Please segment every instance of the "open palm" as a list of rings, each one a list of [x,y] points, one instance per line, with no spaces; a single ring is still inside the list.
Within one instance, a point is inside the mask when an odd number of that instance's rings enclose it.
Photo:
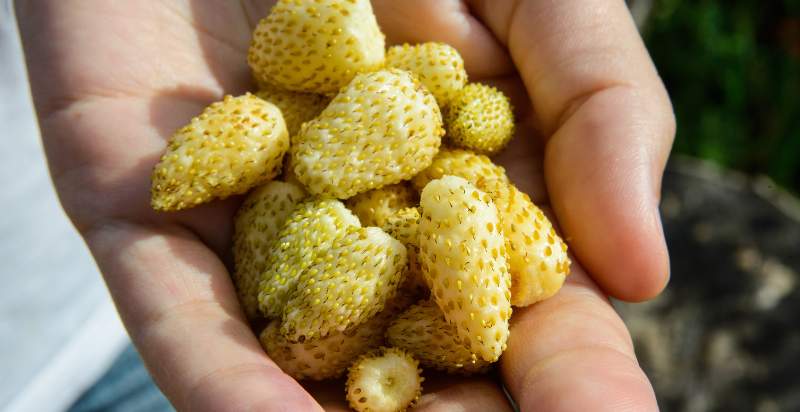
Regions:
[[[179,410],[304,410],[344,408],[343,390],[327,385],[300,386],[265,356],[240,310],[228,274],[232,217],[238,204],[236,198],[177,213],[154,213],[149,206],[150,173],[172,133],[211,102],[252,88],[246,55],[252,28],[270,7],[269,1],[187,0],[180,1],[32,0],[16,2],[37,110],[51,172],[64,208],[85,238],[102,271],[125,325],[157,383]],[[473,79],[497,83],[513,96],[523,124],[512,146],[500,157],[514,181],[539,203],[551,202],[571,244],[605,291],[634,301],[654,295],[664,284],[665,253],[645,198],[654,197],[672,134],[667,100],[644,52],[644,57],[621,2],[594,0],[595,9],[624,27],[620,34],[632,38],[628,63],[644,62],[642,73],[623,73],[631,85],[610,82],[602,87],[562,85],[573,97],[554,97],[551,83],[566,79],[536,69],[517,49],[523,46],[506,25],[516,12],[547,20],[547,13],[574,14],[570,6],[545,1],[511,2],[490,8],[487,2],[417,0],[403,2],[373,1],[380,22],[390,41],[444,40],[460,49]],[[627,331],[598,286],[575,264],[567,284],[557,296],[540,304],[515,311],[509,348],[502,358],[499,377],[429,379],[420,408],[434,410],[508,410],[500,380],[523,410],[640,410],[656,408],[652,390],[638,366]],[[603,174],[622,173],[627,165],[634,169],[627,188],[603,181]],[[573,135],[588,131],[601,135],[576,149]],[[622,134],[609,148],[600,144],[604,132]],[[633,202],[626,213],[606,195]],[[596,214],[583,227],[577,223],[591,212]],[[654,141],[644,148],[637,145],[650,136]],[[572,42],[555,35],[543,40]],[[616,110],[624,112],[632,121],[621,120]],[[547,45],[533,48],[546,56]],[[598,232],[615,244],[597,240]],[[589,63],[573,62],[583,71]]]

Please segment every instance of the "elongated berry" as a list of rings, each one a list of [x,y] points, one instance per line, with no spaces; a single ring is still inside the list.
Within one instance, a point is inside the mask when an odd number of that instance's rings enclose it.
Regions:
[[[491,196],[498,210],[507,244],[510,272],[512,277],[511,288],[511,303],[516,306],[526,306],[551,297],[561,288],[570,269],[570,260],[567,253],[567,246],[558,235],[551,223],[540,209],[534,205],[529,196],[518,190],[513,184],[496,180],[480,181],[479,186]]]
[[[446,176],[440,179],[432,181],[424,188],[421,195],[419,233],[421,267],[436,303],[441,308],[446,320],[455,326],[460,340],[469,347],[470,351],[487,362],[495,362],[505,349],[509,331],[509,319],[511,315],[510,294],[511,279],[508,271],[507,252],[497,210],[490,197],[462,178],[453,176]]]
[[[277,107],[248,93],[238,97],[226,96],[222,101],[213,103],[187,125],[176,132],[170,140],[165,153],[155,168],[152,176],[151,205],[156,211],[173,211],[189,208],[209,201],[243,193],[277,176],[281,170],[283,156],[289,146],[289,138],[283,118]]]

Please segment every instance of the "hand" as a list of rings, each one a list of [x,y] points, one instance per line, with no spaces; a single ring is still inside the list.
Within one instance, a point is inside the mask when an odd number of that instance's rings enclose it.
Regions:
[[[658,410],[652,388],[637,363],[628,332],[605,295],[636,301],[652,298],[667,284],[669,263],[658,210],[661,178],[674,136],[675,122],[669,100],[624,2],[609,0],[405,0],[373,0],[379,22],[391,42],[443,41],[456,47],[464,58],[471,80],[495,84],[512,97],[520,123],[516,137],[497,160],[506,167],[512,180],[539,205],[550,205],[577,260],[564,287],[551,299],[514,312],[508,348],[501,359],[501,378],[522,411],[625,411]]]
[[[111,2],[99,0],[21,0],[16,2],[33,92],[51,172],[63,206],[87,242],[105,278],[126,327],[159,386],[179,410],[317,410],[321,407],[341,407],[342,392],[332,393],[329,386],[303,388],[268,360],[240,311],[227,271],[235,198],[179,213],[154,213],[149,207],[149,175],[172,132],[225,93],[238,94],[252,87],[245,57],[252,28],[269,10],[269,1],[190,1]],[[399,10],[388,1],[375,1],[379,21],[391,40],[445,40],[462,51],[473,79],[507,76],[504,82],[514,84],[511,52],[535,108],[525,120],[547,138],[536,141],[533,130],[523,126],[506,164],[514,180],[544,203],[546,192],[576,254],[606,291],[633,300],[649,297],[662,288],[668,265],[655,209],[659,179],[673,131],[670,105],[621,1],[572,2],[523,1],[513,10],[504,3],[491,8],[476,2],[469,7],[487,24],[483,27],[458,1],[412,1]],[[554,299],[515,312],[512,337],[501,365],[501,376],[522,409],[570,410],[591,405],[591,410],[656,409],[650,386],[635,361],[628,334],[599,288],[576,265],[568,283]],[[421,405],[432,410],[458,405],[465,410],[507,410],[499,385],[489,379],[451,379],[428,383]],[[549,190],[545,192],[540,165],[544,164]],[[431,18],[431,25],[419,24],[421,18]]]

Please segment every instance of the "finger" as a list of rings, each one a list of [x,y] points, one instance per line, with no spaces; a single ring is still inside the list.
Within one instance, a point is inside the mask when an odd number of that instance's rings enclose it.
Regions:
[[[302,382],[303,386],[314,398],[322,407],[327,412],[348,412],[351,410],[346,398],[346,376],[340,379],[321,381],[306,381]]]
[[[674,119],[667,95],[624,3],[616,0],[560,1],[551,0],[490,2],[473,0],[473,9],[508,47],[525,84],[547,141],[545,152],[545,175],[551,202],[574,251],[589,272],[608,293],[625,300],[642,300],[656,295],[665,285],[669,270],[668,257],[657,207],[661,178],[674,134]]]
[[[252,29],[256,27],[260,20],[266,17],[271,9],[277,2],[277,0],[243,0],[241,3],[242,7],[242,11],[245,15],[249,24]]]
[[[534,139],[530,136],[539,136],[541,132],[531,109],[530,101],[522,83],[517,75],[486,79],[481,79],[480,82],[496,87],[509,97],[514,108],[515,124],[515,135],[504,149],[492,157],[493,161],[503,166],[512,182],[521,190],[530,195],[533,201],[538,205],[548,203],[548,196],[544,181],[543,166],[544,145],[542,139]]]
[[[521,411],[578,411],[582,410],[623,412],[628,411],[657,411],[658,407],[651,385],[636,361],[630,337],[623,323],[598,288],[579,267],[574,267],[566,284],[554,297],[526,308],[515,309],[507,349],[501,359],[502,376]]]
[[[451,411],[472,412],[495,411],[499,412],[512,410],[510,404],[503,391],[496,380],[490,377],[461,377],[449,375],[430,374],[423,383],[424,391],[414,411],[421,412],[437,412]]]
[[[528,194],[536,205],[548,204],[548,195],[545,185],[542,160],[543,150],[541,142],[527,137],[533,132],[529,121],[524,121],[517,123],[515,136],[504,150],[492,157],[492,161],[504,167],[508,176],[517,188]]]
[[[278,368],[263,352],[241,313],[224,265],[194,235],[179,227],[154,229],[123,222],[113,222],[97,226],[85,235],[98,263],[130,335],[155,381],[178,410],[216,411],[221,410],[319,410],[319,406],[303,388]]]
[[[464,377],[424,372],[425,380],[422,385],[423,393],[413,410],[417,412],[460,411],[460,412],[511,411],[509,401],[497,381],[491,377]],[[328,412],[350,411],[344,392],[345,383],[343,379],[332,381],[303,383],[305,387],[323,407]]]
[[[431,41],[443,42],[456,48],[464,59],[468,74],[472,77],[480,78],[501,75],[512,71],[511,61],[505,49],[482,23],[473,17],[464,3],[458,0],[373,0],[372,5],[382,31],[387,35],[387,44],[416,43]]]

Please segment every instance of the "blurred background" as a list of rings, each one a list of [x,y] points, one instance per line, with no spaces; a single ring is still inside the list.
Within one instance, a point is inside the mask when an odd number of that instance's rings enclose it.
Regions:
[[[672,281],[662,297],[644,304],[616,304],[631,330],[642,365],[652,380],[663,411],[800,411],[800,279],[800,75],[800,0],[690,0],[629,0],[631,10],[673,100],[679,125],[674,152],[665,176],[662,209],[672,260]],[[0,137],[0,178],[5,190],[0,191],[0,231],[7,240],[0,243],[0,333],[0,370],[0,410],[26,411],[140,411],[168,410],[169,406],[159,397],[126,337],[90,256],[60,209],[50,183],[31,106],[10,0],[0,0],[0,122],[6,130]],[[105,387],[93,386],[102,377]]]
[[[675,152],[704,158],[720,165],[753,174],[765,174],[785,188],[800,194],[800,0],[759,1],[755,0],[720,1],[686,0],[650,0],[650,10],[641,19],[643,33],[651,54],[670,93],[678,120],[678,129]]]
[[[662,296],[645,304],[616,304],[630,328],[641,364],[652,381],[663,411],[800,411],[800,320],[800,203],[796,197],[800,190],[800,0],[755,1],[669,0],[635,0],[628,3],[673,101],[678,127],[674,149],[663,185],[662,212],[671,256],[672,280]]]

